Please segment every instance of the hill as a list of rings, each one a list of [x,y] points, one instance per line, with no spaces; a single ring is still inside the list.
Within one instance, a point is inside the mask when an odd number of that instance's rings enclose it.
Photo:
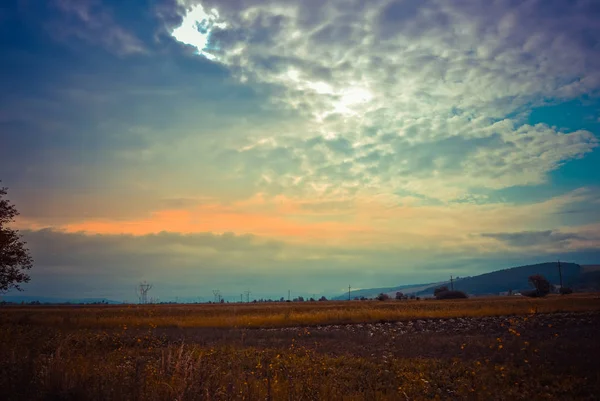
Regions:
[[[511,290],[515,292],[530,288],[528,281],[528,277],[535,274],[540,274],[544,276],[553,284],[558,285],[560,280],[557,262],[544,263],[514,267],[495,271],[475,276],[461,278],[454,281],[454,289],[463,291],[470,295],[494,295]],[[406,294],[414,294],[418,296],[432,296],[434,289],[442,285],[449,285],[450,281],[442,281],[436,283],[367,289],[351,292],[351,297],[364,296],[368,298],[374,297],[381,293],[385,293],[393,297],[398,290]],[[583,267],[577,264],[561,262],[563,281],[564,286],[584,287],[583,282],[587,282],[589,278],[596,278],[600,273],[595,269],[596,265]],[[332,299],[347,299],[347,294]]]
[[[386,287],[376,288],[362,289],[351,291],[350,295],[352,299],[359,297],[371,298],[375,297],[381,293],[385,293],[391,296],[395,295],[395,293],[399,291],[405,293],[412,293],[437,285],[441,285],[446,282],[441,282],[439,283],[434,283],[416,284],[404,285],[393,287]],[[347,293],[338,296],[332,297],[331,300],[348,300],[348,293]]]
[[[509,268],[458,280],[454,284],[455,289],[474,295],[496,294],[510,290],[519,291],[529,289],[528,277],[536,274],[540,274],[546,277],[552,284],[559,285],[560,281],[558,266],[558,262],[550,262]],[[564,286],[571,286],[578,280],[582,273],[582,269],[580,265],[571,263],[561,263],[563,282]]]

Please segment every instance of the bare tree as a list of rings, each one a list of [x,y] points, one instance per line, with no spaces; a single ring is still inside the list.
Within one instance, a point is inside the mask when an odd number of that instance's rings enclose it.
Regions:
[[[7,224],[13,222],[15,217],[19,214],[15,207],[4,197],[7,193],[7,188],[0,187],[0,294],[12,289],[22,290],[19,284],[29,282],[30,276],[25,272],[33,267],[33,260],[30,255],[25,243],[17,231],[6,227]]]

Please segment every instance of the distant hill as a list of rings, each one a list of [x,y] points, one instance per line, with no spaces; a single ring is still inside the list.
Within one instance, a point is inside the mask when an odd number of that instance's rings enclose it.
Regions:
[[[415,289],[419,290],[424,288],[428,288],[438,283],[429,283],[425,284],[420,284],[404,285],[393,287],[388,287],[374,288],[355,290],[350,292],[350,295],[353,300],[356,297],[361,298],[359,297],[371,298],[375,297],[381,293],[385,293],[389,295],[394,294],[399,291],[406,293],[410,293],[415,292],[414,288]],[[348,293],[340,295],[331,298],[331,300],[348,300]]]
[[[90,304],[99,303],[118,304],[122,303],[116,301],[104,298],[60,298],[18,295],[13,295],[11,296],[0,296],[0,302],[14,303],[17,304],[23,303],[39,302],[43,304],[63,304],[67,303],[76,304]]]
[[[465,292],[474,295],[497,294],[508,290],[519,291],[531,288],[528,282],[528,277],[536,274],[540,274],[547,278],[553,284],[558,285],[560,281],[558,266],[558,262],[551,262],[538,264],[515,267],[496,271],[476,276],[460,279],[454,283],[454,288]],[[580,265],[571,263],[561,263],[563,282],[564,286],[571,286],[580,276],[582,272],[582,268]]]
[[[515,292],[530,288],[528,281],[528,277],[535,274],[540,274],[544,276],[553,284],[558,285],[560,281],[557,262],[550,262],[509,268],[475,276],[461,278],[454,281],[454,289],[463,291],[470,295],[494,295],[511,290]],[[450,285],[449,280],[435,283],[367,289],[351,292],[351,297],[364,296],[368,298],[374,297],[381,293],[385,293],[393,297],[398,290],[406,295],[413,294],[420,296],[432,296],[434,289],[442,285]],[[564,285],[579,288],[588,288],[581,282],[595,281],[600,274],[600,265],[590,265],[583,267],[577,264],[561,262],[561,266]],[[347,299],[347,294],[332,298],[341,300]]]
[[[596,291],[600,290],[600,265],[582,265],[582,274],[578,278],[572,285],[575,290],[582,291]]]

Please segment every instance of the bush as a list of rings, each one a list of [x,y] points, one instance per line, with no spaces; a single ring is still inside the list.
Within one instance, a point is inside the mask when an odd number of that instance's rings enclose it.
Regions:
[[[443,292],[448,292],[449,290],[447,286],[443,286],[436,288],[434,291],[434,296],[438,297],[436,296],[439,296],[437,295]]]
[[[573,293],[573,289],[569,287],[561,287],[559,291],[561,295],[566,295],[571,294]]]
[[[447,299],[464,299],[468,298],[467,294],[462,291],[452,290],[445,290],[447,291],[442,291],[437,293],[436,295],[436,299],[440,300]]]
[[[543,297],[547,295],[551,292],[551,285],[549,281],[543,276],[538,274],[539,275],[533,275],[528,278],[530,285],[535,288],[531,291],[526,291],[522,292],[523,295],[531,297]]]
[[[390,296],[384,293],[381,293],[375,298],[380,301],[384,301],[389,300]]]

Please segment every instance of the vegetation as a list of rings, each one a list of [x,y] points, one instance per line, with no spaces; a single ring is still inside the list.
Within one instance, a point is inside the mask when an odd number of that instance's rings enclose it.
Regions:
[[[405,300],[409,297],[401,292],[396,292],[395,297],[396,300]]]
[[[522,292],[524,296],[535,297],[544,297],[550,293],[552,289],[550,282],[542,275],[537,274],[529,277],[529,283],[534,289],[530,291],[526,291]]]
[[[436,299],[440,300],[451,299],[464,299],[468,298],[467,294],[461,291],[453,290],[447,290],[449,291],[444,291],[440,292],[436,295]]]
[[[197,327],[244,328],[306,326],[332,324],[365,323],[387,321],[400,321],[420,318],[424,319],[512,315],[524,315],[534,310],[540,313],[599,310],[600,305],[590,300],[589,295],[575,294],[571,297],[549,296],[543,299],[535,299],[523,297],[503,297],[477,298],[447,301],[429,300],[410,300],[403,302],[392,300],[384,302],[362,301],[339,301],[291,303],[244,304],[138,305],[42,306],[6,306],[0,309],[0,324],[23,323],[34,326],[49,326],[64,325],[81,328],[97,328],[146,327],[152,325],[156,327],[179,328]]]
[[[528,399],[589,399],[598,393],[599,376],[590,373],[600,346],[593,342],[574,341],[596,331],[597,327],[590,325],[586,332],[578,333],[569,325],[556,328],[537,320],[535,330],[528,329],[524,322],[536,322],[535,310],[599,310],[600,306],[592,297],[576,295],[568,298],[558,296],[539,299],[477,299],[450,301],[364,302],[282,303],[278,309],[268,305],[138,306],[34,307],[6,306],[0,309],[0,390],[4,400],[130,400],[147,401],[170,400],[329,400]],[[349,331],[347,336],[326,331],[319,334],[311,328],[293,330],[235,328],[231,316],[262,317],[262,323],[269,327],[273,322],[263,317],[284,312],[292,316],[300,311],[335,320],[334,314],[346,310],[391,312],[400,307],[411,309],[407,317],[421,319],[441,312],[447,316],[456,316],[466,312],[491,313],[526,312],[505,325],[483,318],[480,323],[499,334],[488,334],[480,329],[470,335],[439,333],[404,334],[393,338],[377,331],[378,323],[363,332]],[[227,329],[206,328],[202,331],[189,325],[206,325],[206,321]],[[178,321],[189,327],[184,329],[166,325]],[[564,363],[565,354],[578,363]]]
[[[21,290],[19,284],[28,282],[30,278],[26,271],[32,267],[33,261],[29,254],[29,252],[17,231],[6,226],[13,221],[15,217],[19,214],[16,208],[8,200],[4,198],[7,194],[7,188],[0,186],[0,294],[11,289]]]
[[[386,301],[390,299],[389,295],[388,295],[384,293],[380,293],[377,297],[377,300],[382,301]]]
[[[571,294],[573,293],[573,289],[569,287],[561,287],[559,291],[561,295],[566,295]]]

